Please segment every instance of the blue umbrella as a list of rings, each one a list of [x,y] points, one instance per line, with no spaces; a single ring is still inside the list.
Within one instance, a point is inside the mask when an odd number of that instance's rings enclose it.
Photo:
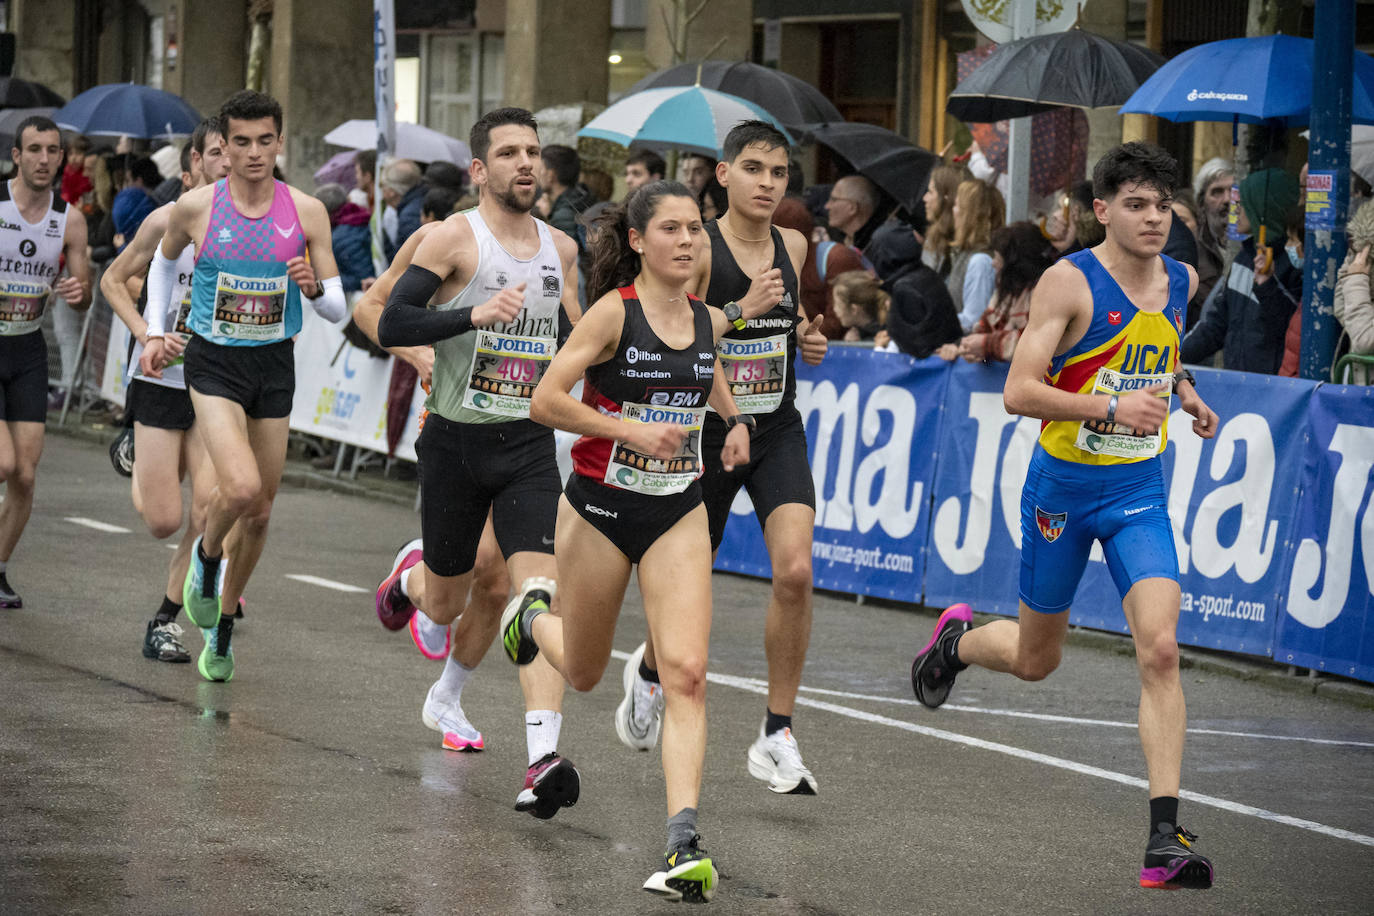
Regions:
[[[202,118],[183,98],[171,93],[134,83],[119,83],[96,86],[80,94],[54,113],[53,120],[62,128],[93,136],[128,136],[133,138],[148,139],[191,134]]]
[[[1308,124],[1313,86],[1313,40],[1284,35],[1223,40],[1199,45],[1171,59],[1150,76],[1120,109],[1121,113],[1151,114],[1173,121],[1214,121],[1256,123],[1275,120],[1291,127]],[[1357,51],[1354,56],[1354,91],[1352,101],[1352,121],[1374,125],[1374,58]]]
[[[605,139],[623,146],[647,146],[664,149],[674,149],[717,157],[721,155],[725,136],[737,123],[747,120],[761,120],[772,124],[792,140],[778,120],[754,103],[736,96],[694,85],[651,88],[628,95],[610,106],[580,130],[577,136]]]

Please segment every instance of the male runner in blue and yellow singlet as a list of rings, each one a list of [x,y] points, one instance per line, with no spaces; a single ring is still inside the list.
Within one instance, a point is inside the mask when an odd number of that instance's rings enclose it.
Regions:
[[[969,605],[958,604],[942,613],[933,636],[913,662],[912,679],[917,698],[932,709],[946,700],[958,672],[973,664],[1030,681],[1043,679],[1058,666],[1069,622],[1067,612],[1095,540],[1100,542],[1134,640],[1141,683],[1139,730],[1147,766],[1150,798],[1150,833],[1139,883],[1146,888],[1211,887],[1212,864],[1192,849],[1193,836],[1177,825],[1177,812],[1186,712],[1180,680],[1176,630],[1180,607],[1178,566],[1161,467],[1171,392],[1176,393],[1198,436],[1214,437],[1218,419],[1195,392],[1191,374],[1178,368],[1178,338],[1198,280],[1193,269],[1161,254],[1169,233],[1172,197],[1178,182],[1177,162],[1153,144],[1127,143],[1106,153],[1094,169],[1094,211],[1107,231],[1104,243],[1068,256],[1046,272],[1033,293],[1028,325],[1017,347],[1003,394],[1007,411],[1044,421],[1022,493],[1022,553],[1019,620],[997,620],[973,630]]]

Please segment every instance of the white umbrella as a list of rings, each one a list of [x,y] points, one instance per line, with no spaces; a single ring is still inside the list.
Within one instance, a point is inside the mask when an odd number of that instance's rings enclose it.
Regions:
[[[674,86],[648,89],[626,96],[609,107],[579,131],[578,136],[605,139],[623,146],[644,146],[675,149],[719,157],[727,134],[739,121],[760,120],[771,123],[790,138],[786,131],[776,119],[754,103],[733,95],[697,86]]]
[[[466,169],[471,163],[471,152],[466,143],[425,126],[399,121],[396,125],[396,157],[423,162],[447,161]],[[377,137],[376,121],[369,119],[354,119],[345,122],[324,135],[324,141],[331,144],[356,149],[375,149]]]
[[[1350,157],[1350,169],[1370,184],[1374,184],[1374,126],[1356,124],[1352,126]],[[1301,131],[1302,137],[1310,140],[1310,130]]]

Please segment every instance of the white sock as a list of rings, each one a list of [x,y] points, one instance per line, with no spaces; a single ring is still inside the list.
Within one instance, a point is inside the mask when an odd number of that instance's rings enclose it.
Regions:
[[[418,568],[418,564],[404,570],[401,575],[399,580],[401,591],[407,598],[411,597],[409,589],[409,582],[411,574]]]
[[[556,751],[561,729],[562,714],[551,710],[532,710],[525,713],[527,748],[529,760],[528,765],[532,765],[547,754]]]
[[[453,702],[458,700],[467,679],[475,669],[464,665],[450,655],[436,685],[435,692],[436,697],[448,702]]]
[[[7,562],[0,561],[0,575],[4,575],[7,571]]]

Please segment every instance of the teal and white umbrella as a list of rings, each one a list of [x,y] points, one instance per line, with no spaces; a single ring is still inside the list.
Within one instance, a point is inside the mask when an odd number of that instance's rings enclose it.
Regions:
[[[623,146],[644,146],[698,153],[719,159],[726,134],[741,121],[762,120],[775,126],[792,140],[781,124],[761,107],[740,97],[694,85],[646,89],[622,98],[584,126],[577,136],[604,139]]]

